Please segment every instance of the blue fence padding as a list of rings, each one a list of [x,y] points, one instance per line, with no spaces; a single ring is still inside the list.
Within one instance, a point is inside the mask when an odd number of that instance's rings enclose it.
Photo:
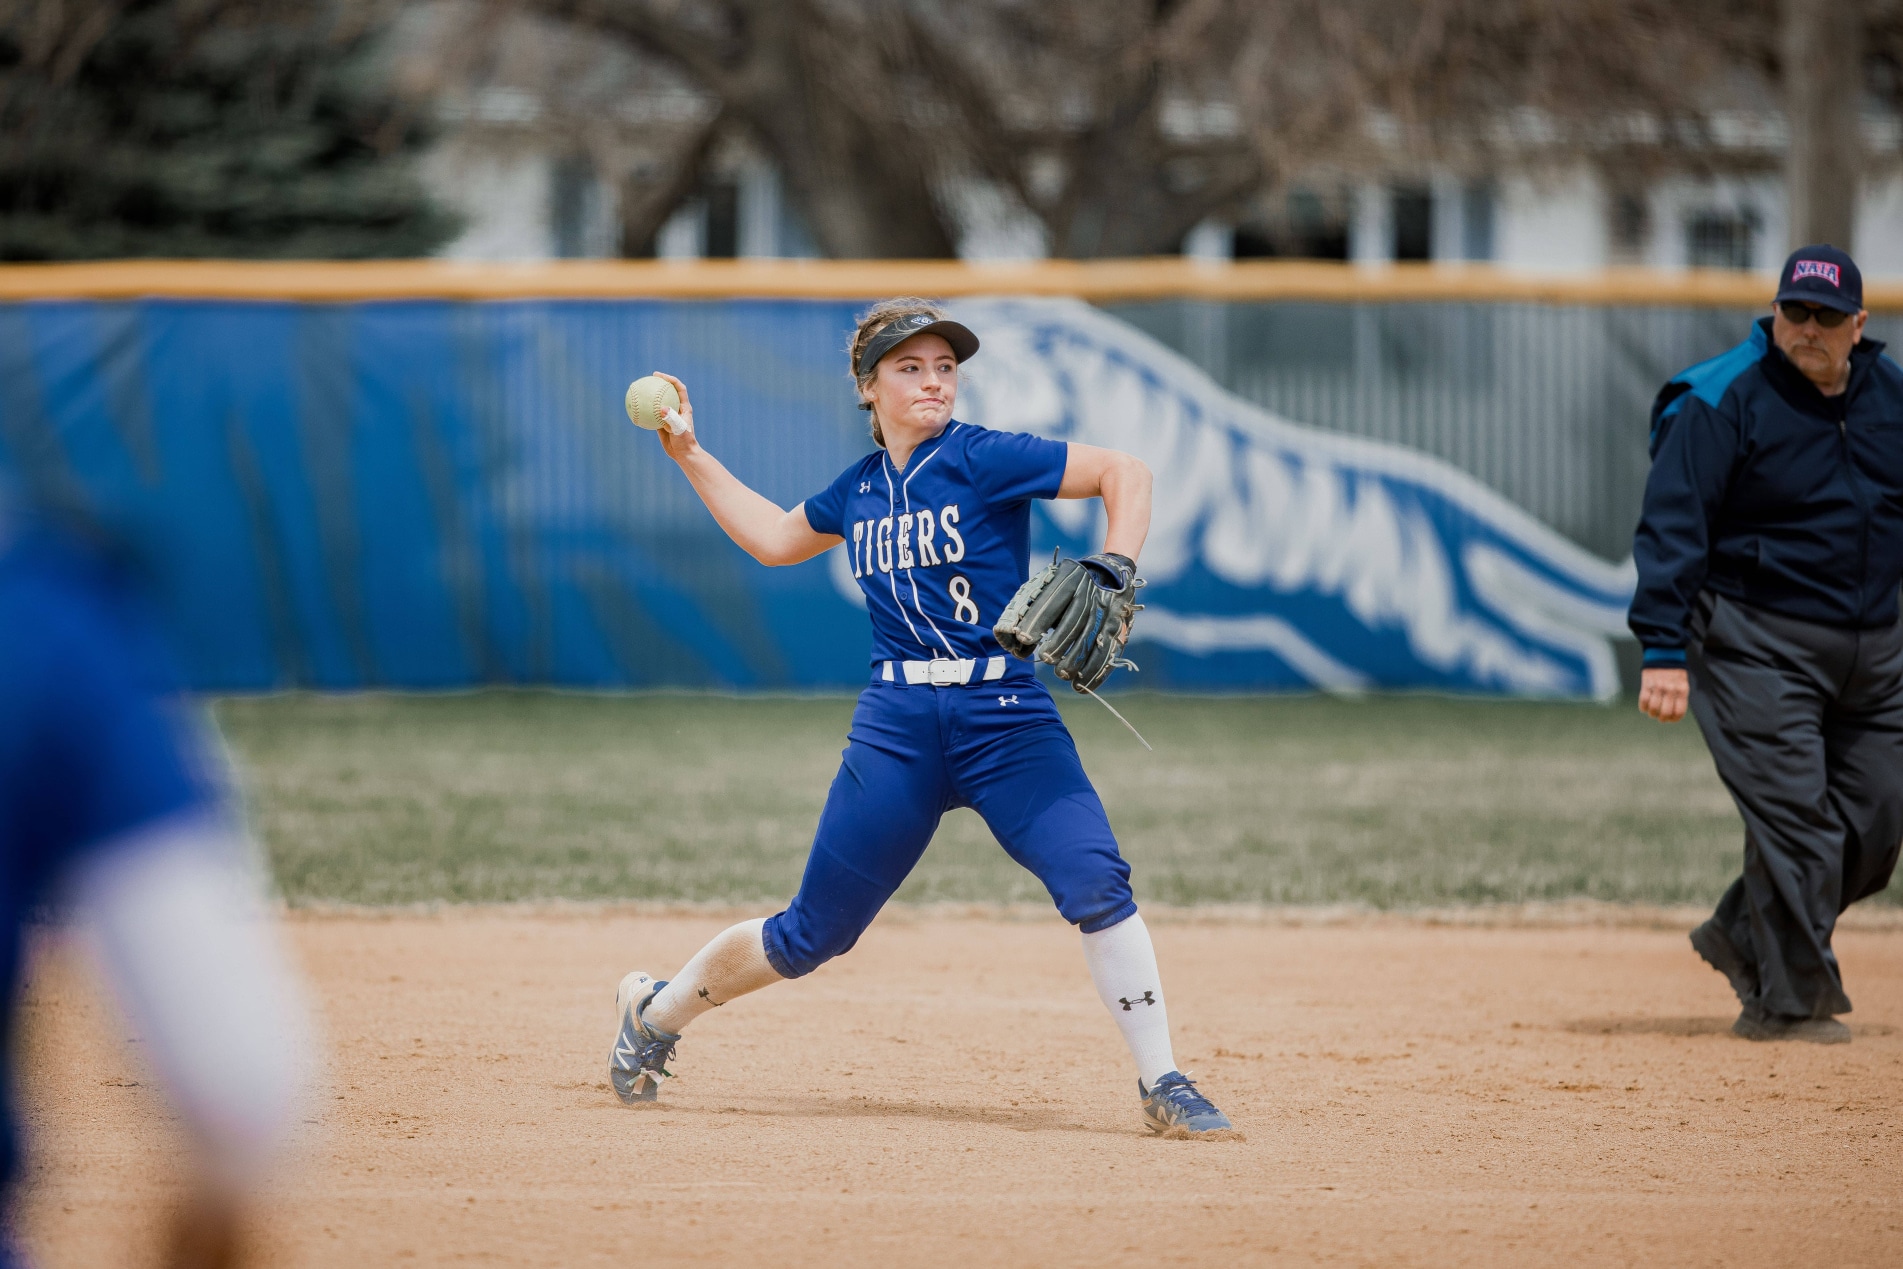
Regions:
[[[629,426],[619,404],[629,379],[661,367],[690,383],[702,440],[743,480],[785,506],[816,491],[871,446],[843,364],[855,304],[819,301],[268,302],[140,300],[0,304],[0,461],[39,498],[83,505],[146,558],[192,683],[205,690],[431,688],[508,683],[601,687],[816,688],[866,680],[866,622],[832,557],[777,571],[756,565],[721,534],[653,437]],[[1429,687],[1554,695],[1603,696],[1629,577],[1559,538],[1452,468],[1406,450],[1302,430],[1234,398],[1152,339],[1094,309],[1061,301],[968,301],[957,307],[987,342],[961,400],[961,418],[1134,449],[1158,471],[1158,527],[1143,561],[1153,580],[1134,649],[1144,686],[1188,689]],[[1038,550],[1094,548],[1092,513],[1080,504],[1055,504],[1037,520]]]

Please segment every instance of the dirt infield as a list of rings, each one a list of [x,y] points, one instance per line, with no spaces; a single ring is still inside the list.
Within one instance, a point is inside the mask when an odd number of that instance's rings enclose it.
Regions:
[[[724,918],[479,909],[434,915],[299,916],[291,926],[323,1005],[334,1061],[305,1145],[306,1164],[259,1234],[270,1263],[367,1267],[388,1264],[1098,1265],[1312,1262],[1359,1264],[1903,1263],[1903,933],[1847,930],[1838,942],[1856,1012],[1850,1046],[1754,1045],[1729,1037],[1730,993],[1673,932],[1624,928],[1457,928],[1388,921],[1309,927],[1205,921],[1155,925],[1180,1058],[1248,1134],[1243,1143],[1160,1142],[1140,1131],[1126,1054],[1091,990],[1073,934],[1059,923],[888,913],[850,955],[807,980],[746,998],[694,1025],[659,1109],[622,1109],[604,1081],[615,981],[628,967],[673,970]],[[26,994],[26,1082],[37,1162],[21,1222],[44,1266],[128,1264],[123,1246],[149,1241],[166,1202],[170,1127],[115,1024],[69,955],[42,955]]]

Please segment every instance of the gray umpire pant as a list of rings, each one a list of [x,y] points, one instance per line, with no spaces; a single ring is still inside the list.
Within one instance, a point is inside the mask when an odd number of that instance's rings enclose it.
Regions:
[[[1903,842],[1903,624],[1867,632],[1823,626],[1771,614],[1706,592],[1699,600],[1688,654],[1693,712],[1746,825],[1743,875],[1728,888],[1710,922],[1694,935],[1694,945],[1729,977],[1747,1011],[1793,1018],[1821,1017],[1851,1011],[1830,941],[1838,915],[1850,904],[1886,888]]]

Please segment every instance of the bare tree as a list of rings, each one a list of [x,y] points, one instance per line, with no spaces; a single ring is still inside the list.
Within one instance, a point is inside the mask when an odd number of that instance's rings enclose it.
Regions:
[[[1270,7],[1283,17],[1261,21],[1251,33],[1258,41],[1272,35],[1277,47],[1264,63],[1311,67],[1297,93],[1334,98],[1337,117],[1368,110],[1388,126],[1385,161],[1398,152],[1441,164],[1484,169],[1547,163],[1657,164],[1696,168],[1763,160],[1733,155],[1713,140],[1713,117],[1764,104],[1761,50],[1773,29],[1753,0],[1355,0],[1332,4],[1305,0]],[[1256,91],[1273,110],[1254,114],[1257,127],[1273,126],[1275,113],[1292,105],[1284,88]]]
[[[951,255],[960,229],[948,188],[974,178],[993,182],[1044,222],[1054,251],[1069,255],[1124,255],[1174,251],[1191,225],[1249,195],[1264,179],[1260,156],[1239,127],[1224,86],[1238,68],[1234,7],[1208,0],[1062,0],[1047,4],[992,0],[926,4],[908,0],[706,0],[696,3],[590,0],[524,0],[535,11],[625,39],[668,58],[723,104],[725,120],[750,132],[773,154],[825,253],[832,255]],[[1220,65],[1209,62],[1217,49],[1230,50]]]
[[[934,191],[940,164],[930,147],[934,133],[916,95],[903,92],[905,31],[892,5],[836,5],[817,0],[711,0],[686,4],[621,0],[523,0],[532,10],[627,41],[670,61],[719,102],[726,120],[747,130],[773,155],[823,251],[832,256],[942,257],[953,254],[954,237]]]
[[[1851,240],[1862,165],[1861,110],[1861,75],[1845,83],[1845,72],[1862,66],[1862,24],[1858,5],[1848,0],[1820,4],[1813,0],[1783,0],[1782,45],[1783,94],[1789,131],[1786,170],[1792,247],[1821,241],[1847,246]]]
[[[1761,51],[1773,28],[1760,6],[1728,0],[1058,0],[1034,5],[998,0],[906,4],[919,49],[933,49],[939,87],[958,108],[958,133],[979,171],[1011,188],[1045,223],[1059,255],[1134,254],[1170,250],[1200,218],[1228,213],[1257,190],[1325,177],[1445,168],[1477,173],[1589,162],[1613,172],[1762,165],[1765,157],[1715,143],[1711,121],[1768,89]]]
[[[910,73],[935,80],[948,151],[964,159],[963,167],[1005,188],[1044,224],[1053,253],[1062,256],[1130,256],[1176,251],[1188,229],[1206,218],[1233,209],[1263,184],[1272,167],[1241,125],[1235,88],[1251,71],[1237,7],[1209,0],[1052,0],[1042,3],[954,0],[947,3],[902,5],[909,36]]]
[[[1775,168],[1773,146],[1735,144],[1726,128],[1774,113],[1791,56],[1780,37],[1780,0],[780,0],[518,0],[538,11],[639,46],[667,60],[723,106],[723,124],[745,129],[774,157],[827,255],[945,255],[959,237],[958,213],[947,190],[984,181],[1038,218],[1056,255],[1128,255],[1175,251],[1187,229],[1206,217],[1234,215],[1260,190],[1409,169],[1481,173],[1594,164],[1618,184],[1638,183],[1663,170],[1704,173]],[[1877,66],[1903,66],[1903,0],[1844,0],[1812,7],[1859,14]],[[1837,67],[1835,102],[1854,99]]]
[[[724,128],[722,104],[664,59],[627,40],[602,40],[598,32],[549,19],[510,0],[429,0],[410,5],[395,60],[394,78],[412,100],[430,103],[445,132],[433,162],[452,171],[460,165],[523,159],[552,164],[555,173],[584,173],[618,188],[615,226],[589,219],[592,231],[605,229],[625,255],[650,251],[660,226],[699,185]]]

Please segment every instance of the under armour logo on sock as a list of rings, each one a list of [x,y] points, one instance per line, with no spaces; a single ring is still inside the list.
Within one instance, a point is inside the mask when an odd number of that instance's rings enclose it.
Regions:
[[[708,989],[704,987],[698,990],[698,994],[699,998],[706,1000],[714,1007],[720,1007],[723,1002],[713,1001]]]
[[[1135,999],[1127,998],[1119,998],[1124,1012],[1132,1011],[1133,1005],[1137,1004],[1150,1005],[1156,1004],[1152,991],[1147,990],[1142,993],[1141,997]]]
[[[1018,695],[1013,695],[1008,698],[1002,696],[998,697],[998,703],[1002,706],[1014,705],[1020,703]]]

